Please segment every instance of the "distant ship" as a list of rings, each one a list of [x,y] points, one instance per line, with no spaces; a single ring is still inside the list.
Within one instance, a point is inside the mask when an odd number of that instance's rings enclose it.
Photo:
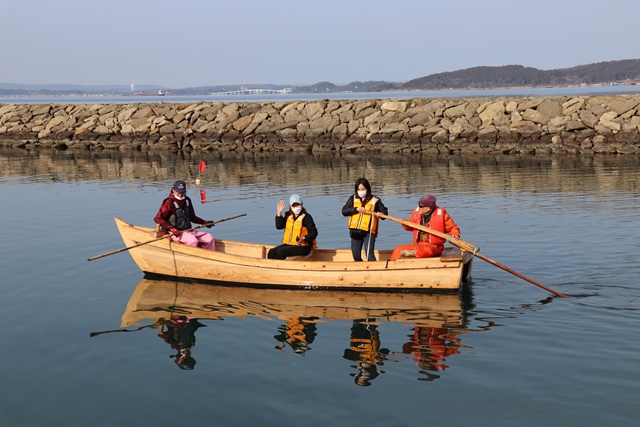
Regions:
[[[166,92],[162,92],[161,90],[157,92],[159,93],[144,93],[140,92],[135,95],[139,96],[165,96],[166,94]]]
[[[138,96],[165,96],[166,94],[166,92],[162,92],[162,90],[159,90],[158,93],[148,93],[138,92],[136,93],[134,89],[135,85],[133,84],[131,84],[131,92]]]

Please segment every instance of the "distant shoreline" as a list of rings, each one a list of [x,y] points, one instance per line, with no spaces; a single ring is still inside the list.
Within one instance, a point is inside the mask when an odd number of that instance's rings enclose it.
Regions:
[[[24,96],[0,96],[0,104],[20,104],[41,103],[82,104],[113,103],[126,104],[159,102],[167,103],[220,102],[275,102],[308,101],[324,99],[335,100],[393,99],[414,98],[458,98],[515,96],[592,96],[599,95],[640,94],[640,85],[619,85],[613,86],[602,85],[578,86],[540,87],[520,87],[481,89],[445,89],[426,91],[405,90],[401,91],[373,92],[294,93],[279,95],[270,94],[260,95],[186,95],[180,96],[169,93],[163,96],[147,96],[141,97],[134,94],[109,96],[103,95],[68,95],[64,96],[54,95]]]
[[[402,82],[382,81],[355,81],[342,85],[337,85],[327,81],[322,81],[311,85],[253,84],[239,84],[173,88],[157,85],[140,84],[122,85],[25,84],[0,83],[0,98],[18,96],[34,97],[43,96],[61,97],[66,96],[125,97],[137,94],[149,96],[160,91],[175,96],[203,96],[242,91],[247,92],[272,92],[295,93],[299,95],[366,93],[376,94],[368,98],[380,97],[387,93],[419,91],[423,92],[456,91],[471,92],[475,91],[526,90],[553,88],[624,86],[640,85],[640,59],[624,59],[579,65],[567,68],[544,70],[520,65],[480,66],[431,74]]]
[[[632,82],[633,83],[590,84],[557,86],[532,86],[528,85],[520,86],[473,87],[457,88],[423,89],[403,89],[399,88],[391,90],[371,91],[360,92],[351,90],[339,90],[322,92],[318,91],[290,91],[289,94],[300,95],[337,94],[358,93],[362,94],[367,93],[374,97],[378,97],[386,93],[407,93],[465,91],[492,91],[535,90],[554,89],[560,91],[563,89],[588,88],[628,87],[640,86],[639,84]],[[181,94],[182,90],[177,90],[167,89],[159,94],[154,92],[146,93],[110,92],[80,93],[76,93],[66,94],[62,92],[50,91],[53,93],[43,94],[33,93],[27,94],[3,95],[0,88],[0,98],[42,98],[59,97],[63,98],[88,97],[108,97],[157,96],[173,95],[174,96],[217,96],[209,91],[196,92],[189,95]],[[273,89],[262,89],[268,91]]]

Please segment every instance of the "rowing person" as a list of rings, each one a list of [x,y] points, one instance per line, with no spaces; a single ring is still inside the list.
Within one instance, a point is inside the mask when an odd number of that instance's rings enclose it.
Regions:
[[[413,212],[409,221],[449,235],[455,239],[460,239],[460,231],[458,226],[444,208],[440,207],[436,205],[436,197],[430,194],[426,194],[419,199],[418,205]],[[442,254],[446,240],[440,237],[425,232],[406,225],[401,226],[407,231],[413,231],[413,243],[410,244],[397,246],[393,251],[390,257],[391,261],[396,260],[403,256],[409,255],[418,258],[438,257]]]
[[[172,241],[195,247],[200,247],[210,250],[215,250],[215,238],[209,233],[193,230],[187,231],[183,231],[192,228],[192,223],[201,224],[206,224],[207,228],[214,226],[214,221],[205,221],[196,215],[190,198],[186,196],[186,182],[179,180],[174,183],[169,195],[162,203],[153,221],[158,224],[165,230],[170,232]]]

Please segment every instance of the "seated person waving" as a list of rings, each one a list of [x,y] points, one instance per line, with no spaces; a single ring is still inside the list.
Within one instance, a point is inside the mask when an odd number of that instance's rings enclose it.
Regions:
[[[284,259],[291,256],[304,256],[309,255],[316,246],[316,240],[318,232],[312,217],[303,206],[302,200],[299,195],[295,194],[290,197],[290,209],[283,215],[285,204],[284,200],[280,200],[277,205],[277,214],[275,218],[275,225],[278,230],[284,229],[282,244],[269,250],[268,255],[268,259]]]

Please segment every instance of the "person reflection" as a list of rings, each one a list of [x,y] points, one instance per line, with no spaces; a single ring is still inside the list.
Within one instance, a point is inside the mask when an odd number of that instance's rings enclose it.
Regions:
[[[161,326],[161,333],[158,334],[159,337],[163,338],[166,343],[170,344],[171,348],[176,350],[176,354],[171,356],[178,367],[184,370],[193,370],[197,361],[191,356],[191,348],[196,344],[195,333],[197,329],[205,325],[200,323],[197,319],[182,315],[173,317]]]
[[[362,319],[358,320],[354,320],[351,330],[350,341],[350,347],[344,351],[343,358],[357,362],[357,365],[350,365],[355,368],[359,371],[350,375],[354,377],[354,382],[360,386],[370,386],[372,381],[384,371],[378,369],[378,366],[382,366],[390,351],[385,348],[380,348],[381,344],[377,327],[374,323],[376,319]]]
[[[432,381],[441,377],[432,373],[446,370],[450,366],[445,363],[446,358],[453,354],[459,354],[460,340],[449,328],[439,327],[416,326],[413,330],[413,334],[409,335],[410,341],[406,343],[401,347],[404,354],[410,354],[414,356],[414,360],[420,369],[419,373],[426,376],[418,379],[421,381]]]
[[[297,317],[287,319],[286,323],[278,328],[279,334],[273,337],[280,343],[275,348],[280,351],[284,351],[285,343],[291,347],[295,354],[303,355],[310,349],[309,344],[313,343],[316,336],[316,323],[319,317]]]

